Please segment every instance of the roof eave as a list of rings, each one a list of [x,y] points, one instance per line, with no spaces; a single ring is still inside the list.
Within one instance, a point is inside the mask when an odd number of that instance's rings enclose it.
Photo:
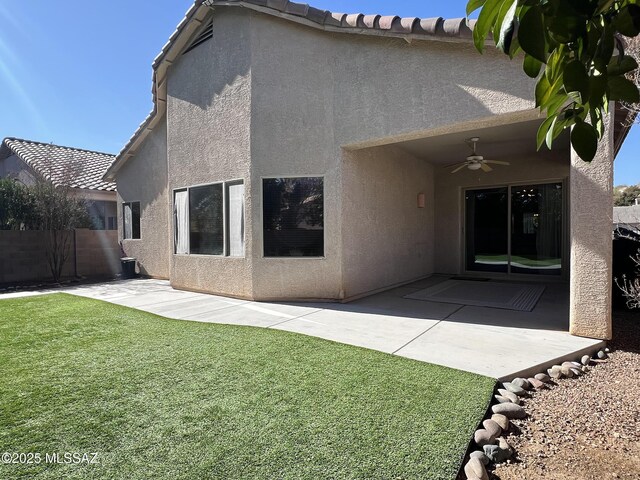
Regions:
[[[168,69],[186,46],[186,42],[202,23],[210,11],[217,6],[228,6],[245,8],[332,33],[346,33],[382,37],[402,38],[409,43],[416,41],[431,41],[465,43],[472,41],[469,26],[461,19],[426,19],[435,22],[434,33],[408,33],[393,29],[394,22],[390,23],[389,29],[336,26],[318,23],[293,13],[266,6],[267,2],[262,5],[239,0],[196,0],[153,62],[152,87],[153,109],[127,142],[102,178],[107,181],[114,181],[118,171],[130,157],[134,156],[138,148],[166,112],[166,76]],[[335,14],[342,15],[342,23],[350,16],[344,14]],[[376,21],[382,17],[378,15]],[[394,17],[401,21],[400,17]]]

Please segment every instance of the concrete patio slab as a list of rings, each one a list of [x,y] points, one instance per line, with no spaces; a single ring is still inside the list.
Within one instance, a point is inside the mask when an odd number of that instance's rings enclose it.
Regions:
[[[566,285],[554,284],[547,288],[533,311],[527,312],[442,303],[401,298],[408,293],[435,285],[450,277],[436,275],[420,281],[348,303],[262,303],[172,289],[168,281],[148,279],[125,280],[35,292],[18,292],[0,295],[0,299],[31,296],[37,294],[62,292],[116,303],[175,319],[271,328],[304,334],[468,371],[503,380],[516,376],[540,371],[549,365],[565,359],[575,359],[604,345],[603,341],[572,336],[568,332],[568,289]]]
[[[342,311],[332,308],[315,312],[300,318],[290,320],[275,326],[272,328],[305,334],[339,342],[382,351],[388,353],[394,352],[436,324],[438,320],[427,320],[420,318],[412,318],[373,313]]]
[[[508,327],[447,321],[440,322],[425,334],[419,337],[395,353],[402,356],[422,361],[444,365],[500,379],[506,379],[521,375],[538,373],[545,367],[565,358],[577,359],[586,351],[590,352],[601,342],[590,339],[571,336],[568,332],[561,332],[537,329]]]

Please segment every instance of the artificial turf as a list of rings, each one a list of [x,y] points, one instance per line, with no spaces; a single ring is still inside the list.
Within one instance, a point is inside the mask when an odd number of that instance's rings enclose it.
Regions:
[[[495,381],[490,378],[284,331],[173,320],[125,307],[64,294],[55,294],[0,301],[0,452],[57,454],[60,463],[0,464],[0,479],[235,479],[450,479],[454,477],[472,434],[487,407]],[[97,453],[98,464],[64,463],[64,453]]]

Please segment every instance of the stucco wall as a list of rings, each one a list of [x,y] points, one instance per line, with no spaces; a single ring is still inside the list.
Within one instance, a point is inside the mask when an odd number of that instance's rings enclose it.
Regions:
[[[434,197],[433,166],[396,147],[385,146],[366,149],[355,152],[346,152],[343,162],[342,190],[343,194],[342,225],[343,279],[344,293],[347,298],[384,287],[433,274],[434,250]],[[418,208],[418,194],[425,194],[425,208]]]
[[[32,168],[20,159],[17,155],[13,154],[4,159],[0,160],[0,178],[10,177],[15,179],[26,185],[32,185],[36,183],[36,175]]]
[[[545,152],[507,159],[511,164],[510,166],[496,166],[492,172],[486,173],[464,169],[455,174],[450,174],[451,168],[435,168],[435,263],[434,268],[436,273],[457,274],[462,272],[462,256],[464,252],[463,225],[464,214],[463,189],[496,186],[525,182],[529,185],[554,180],[566,180],[569,174],[570,162],[569,150],[554,152]],[[565,199],[568,199],[568,192],[564,191]]]
[[[168,176],[171,204],[173,189],[224,181],[242,179],[245,184],[245,218],[250,218],[252,205],[250,165],[251,56],[249,26],[249,17],[236,9],[213,17],[214,38],[183,54],[168,72]],[[202,255],[171,255],[171,282],[174,287],[207,291],[241,297],[252,297],[251,260],[252,252],[251,231],[248,227],[245,233],[245,258],[237,258]]]
[[[257,299],[315,298],[337,299],[409,280],[443,267],[432,264],[438,235],[436,213],[429,199],[434,193],[432,167],[393,148],[354,152],[358,148],[383,145],[445,131],[460,123],[481,122],[496,115],[532,109],[531,84],[517,64],[490,49],[481,58],[470,43],[415,42],[409,45],[405,40],[329,33],[240,8],[218,7],[213,15],[213,38],[179,57],[169,69],[167,81],[167,190],[162,193],[164,218],[154,223],[158,235],[149,234],[150,225],[143,227],[143,241],[126,241],[127,253],[141,258],[144,272],[157,276],[170,275],[173,286]],[[238,179],[245,181],[245,258],[236,258],[172,254],[172,189]],[[263,258],[262,233],[262,178],[280,176],[323,176],[325,188],[325,256],[319,259]],[[394,188],[383,192],[374,204],[383,209],[374,213],[386,222],[382,228],[402,246],[390,260],[388,239],[369,240],[377,228],[362,220],[373,215],[369,198],[373,193],[372,186],[384,180]],[[368,256],[389,260],[373,268],[358,249],[360,243],[368,243]],[[128,187],[138,186],[139,175],[127,174],[128,165],[117,175]],[[426,191],[428,208],[416,212],[416,193]],[[144,170],[143,147],[130,162]],[[161,192],[161,177],[154,177],[150,190]],[[401,193],[398,187],[408,182],[414,191]],[[165,235],[161,243],[155,241],[163,227]],[[401,213],[403,224],[391,222]]]
[[[341,298],[384,287],[431,273],[434,239],[428,229],[430,209],[403,217],[399,225],[397,215],[405,204],[415,210],[416,192],[432,182],[430,167],[414,159],[394,163],[384,154],[397,155],[389,150],[343,152],[341,148],[383,144],[420,136],[426,132],[505,113],[534,108],[530,99],[532,85],[517,64],[490,50],[482,58],[471,45],[420,41],[410,45],[405,40],[327,33],[258,13],[249,13],[251,21],[252,75],[252,104],[251,149],[254,208],[251,225],[254,241],[254,293],[257,298]],[[279,175],[325,175],[325,259],[262,259],[261,178]],[[389,242],[375,238],[380,227],[398,242],[399,249],[391,254]],[[373,186],[378,184],[383,192],[379,202],[365,202]],[[408,179],[411,183],[412,193],[392,191]],[[347,161],[350,156],[366,156],[372,162]],[[392,186],[390,190],[382,189],[383,180]],[[358,252],[366,244],[367,254]],[[375,215],[377,222],[366,221]],[[410,178],[413,173],[424,178]],[[374,265],[368,259],[378,259]]]
[[[123,241],[123,245],[126,255],[137,258],[138,267],[140,274],[161,278],[168,278],[170,269],[170,237],[168,189],[166,141],[167,137],[165,122],[161,122],[147,138],[134,157],[129,160],[117,174],[119,238]],[[122,240],[123,230],[122,202],[140,202],[141,214],[140,225],[141,239],[132,239]]]

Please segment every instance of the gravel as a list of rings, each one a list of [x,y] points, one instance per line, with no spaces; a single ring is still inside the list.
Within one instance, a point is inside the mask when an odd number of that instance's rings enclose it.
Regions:
[[[596,363],[587,374],[568,379],[555,380],[549,389],[536,392],[532,398],[524,400],[524,406],[530,417],[526,420],[512,420],[513,425],[507,439],[517,452],[507,463],[497,465],[490,478],[505,480],[577,480],[640,479],[640,313],[614,313],[614,341],[610,342],[611,352],[605,362]]]

